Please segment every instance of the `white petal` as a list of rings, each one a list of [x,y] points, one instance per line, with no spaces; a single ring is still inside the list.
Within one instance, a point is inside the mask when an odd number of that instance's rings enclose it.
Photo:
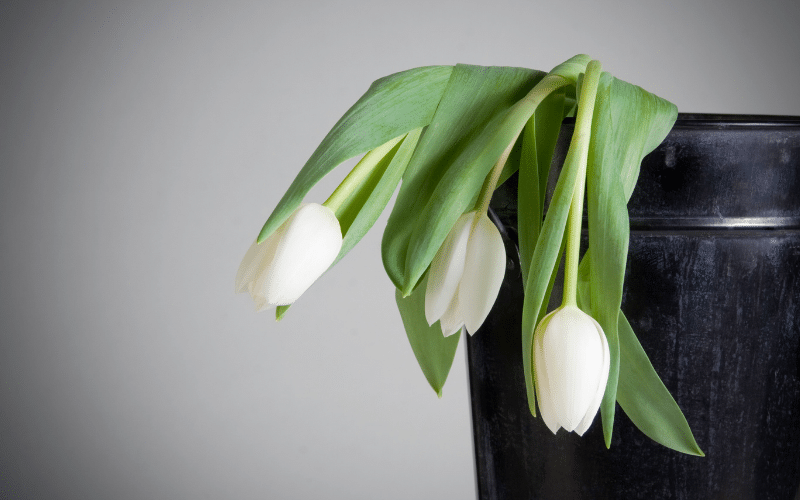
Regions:
[[[596,327],[603,349],[601,370],[598,376],[597,386],[594,398],[582,421],[575,430],[576,433],[582,436],[589,427],[598,411],[602,401],[607,383],[610,367],[610,353],[607,340],[602,328],[597,321],[590,317]]]
[[[505,247],[498,229],[485,214],[481,214],[476,220],[469,239],[464,266],[464,270],[459,289],[460,300],[466,329],[471,334],[475,333],[483,323],[491,310],[497,298],[503,280],[506,267],[506,258]]]
[[[440,319],[440,327],[445,337],[452,335],[460,330],[464,326],[463,315],[460,308],[460,299],[457,289],[447,309]]]
[[[548,428],[555,434],[556,434],[560,426],[556,416],[550,388],[551,381],[550,381],[545,367],[542,343],[544,329],[537,328],[534,338],[534,368],[536,376],[536,397],[541,417]],[[540,325],[546,325],[549,321],[549,319],[555,312],[554,310],[544,318]]]
[[[445,314],[455,295],[463,274],[469,236],[472,224],[477,212],[469,212],[459,217],[431,263],[425,297],[425,312],[427,320],[430,326]]]
[[[342,245],[342,236],[339,223],[331,209],[318,204],[311,203],[299,207],[275,233],[278,240],[273,259],[267,264],[255,286],[270,305],[285,305],[293,303],[324,273],[337,257]]]
[[[261,312],[265,310],[269,309],[274,306],[269,304],[267,300],[262,296],[258,295],[253,297],[256,308],[256,312]]]
[[[597,387],[597,378],[602,365],[602,346],[595,327],[589,316],[574,306],[568,306],[559,310],[553,317],[547,326],[542,343],[542,347],[557,419],[564,429],[571,432],[580,424],[594,399]]]
[[[271,260],[273,255],[277,240],[271,236],[259,245],[256,241],[250,246],[242,260],[237,273],[235,284],[235,292],[240,293],[246,290],[248,286],[257,280],[259,276],[259,271],[264,267],[267,257]]]

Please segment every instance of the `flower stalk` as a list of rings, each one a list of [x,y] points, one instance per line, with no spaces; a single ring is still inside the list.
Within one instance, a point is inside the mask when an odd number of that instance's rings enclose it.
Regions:
[[[329,208],[339,215],[338,211],[342,208],[350,197],[369,176],[373,170],[383,157],[397,145],[400,141],[404,139],[406,134],[403,134],[367,152],[322,205]]]
[[[567,242],[563,302],[559,308],[545,316],[535,330],[533,343],[536,391],[541,415],[549,429],[555,434],[560,428],[583,435],[590,425],[599,409],[607,382],[610,366],[609,346],[604,331],[597,321],[577,307],[576,294],[583,206],[592,118],[601,70],[599,62],[591,61],[587,67],[583,81],[574,131],[578,170],[570,203],[566,232]]]
[[[569,212],[566,231],[566,256],[563,299],[562,306],[577,305],[577,281],[580,252],[580,240],[587,166],[593,114],[599,81],[602,70],[600,62],[593,60],[588,64],[581,89],[574,134],[577,134],[577,149],[579,167]]]

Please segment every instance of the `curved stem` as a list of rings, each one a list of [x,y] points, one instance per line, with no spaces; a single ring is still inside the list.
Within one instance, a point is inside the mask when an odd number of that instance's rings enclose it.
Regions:
[[[578,172],[571,202],[568,219],[566,235],[567,239],[563,301],[562,306],[577,305],[576,299],[581,229],[587,164],[593,114],[601,71],[601,65],[599,61],[593,60],[588,64],[582,83],[574,133],[577,138],[575,145],[578,149]]]
[[[516,141],[516,137],[502,153],[482,188],[479,198],[479,202],[477,206],[477,210],[479,214],[483,214],[487,213],[490,202],[498,181],[512,149]]]
[[[403,134],[385,143],[366,153],[351,171],[323,204],[325,206],[336,212],[350,196],[363,182],[370,174],[374,168],[392,148],[404,138],[407,134]]]
[[[478,213],[486,213],[492,196],[509,155],[529,118],[534,114],[537,107],[543,100],[553,92],[569,84],[568,80],[558,75],[548,74],[538,83],[531,90],[524,98],[515,105],[519,112],[528,114],[528,118],[525,118],[510,143],[501,155],[482,187],[476,206]]]

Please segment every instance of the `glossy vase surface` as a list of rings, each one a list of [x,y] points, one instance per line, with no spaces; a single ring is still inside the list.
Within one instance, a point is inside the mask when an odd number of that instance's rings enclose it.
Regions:
[[[800,499],[800,136],[800,117],[681,115],[664,142],[643,160],[638,184],[629,203],[631,234],[622,307],[654,367],[684,413],[705,457],[687,456],[656,444],[639,431],[617,405],[611,449],[604,446],[599,414],[583,438],[562,430],[554,436],[540,419],[530,415],[527,404],[521,354],[521,323],[523,288],[516,249],[516,175],[500,187],[491,204],[495,220],[504,235],[509,257],[506,277],[495,307],[482,328],[468,339],[468,359],[479,498],[483,500],[515,499]],[[571,132],[571,124],[564,123],[554,163],[561,164]]]

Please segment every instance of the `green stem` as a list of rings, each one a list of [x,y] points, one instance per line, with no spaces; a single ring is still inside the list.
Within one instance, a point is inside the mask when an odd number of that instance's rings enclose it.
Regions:
[[[533,116],[538,105],[548,96],[556,90],[569,84],[569,80],[557,75],[548,74],[538,83],[534,87],[515,107],[523,113],[528,113],[528,116]],[[480,213],[486,213],[492,196],[496,187],[498,181],[512,149],[524,127],[526,122],[522,122],[522,124],[507,147],[502,153],[490,174],[483,185],[476,206],[476,210]]]
[[[366,153],[362,158],[323,204],[325,206],[336,212],[371,173],[374,168],[393,147],[404,138],[406,134],[403,134]]]
[[[592,120],[598,85],[601,73],[601,65],[599,61],[593,60],[587,66],[580,91],[580,95],[574,133],[576,137],[575,145],[577,149],[578,161],[578,172],[571,202],[567,225],[567,241],[563,300],[562,307],[569,305],[577,305],[576,297],[580,242],[584,195]]]
[[[488,207],[500,176],[516,141],[516,137],[503,152],[497,162],[486,181],[482,187],[479,197],[479,202],[477,206],[477,210],[479,214],[484,214],[488,211]]]

